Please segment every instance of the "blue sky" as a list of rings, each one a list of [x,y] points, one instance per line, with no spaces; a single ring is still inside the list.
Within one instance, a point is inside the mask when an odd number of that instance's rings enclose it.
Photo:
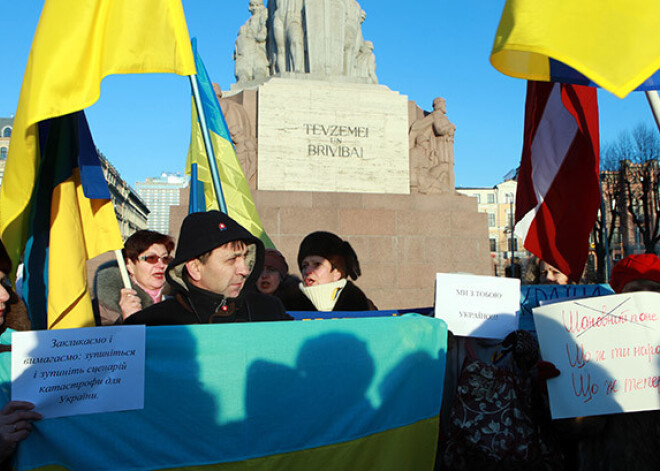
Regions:
[[[441,96],[447,100],[448,116],[457,126],[455,149],[456,186],[494,186],[510,170],[519,164],[522,142],[525,82],[500,74],[489,63],[490,50],[505,0],[464,0],[457,2],[430,0],[399,2],[388,0],[359,0],[367,15],[363,28],[364,38],[374,42],[379,82],[407,96],[425,110],[430,110],[434,97]],[[131,186],[147,177],[159,175],[161,171],[183,172],[190,134],[190,86],[187,78],[167,75],[109,76],[102,84],[101,99],[87,111],[96,144]],[[190,35],[198,37],[198,49],[212,79],[227,90],[234,81],[232,53],[238,29],[249,17],[248,0],[183,0]],[[9,116],[15,113],[27,57],[44,0],[22,0],[4,3],[3,8],[1,41],[0,116]],[[599,90],[601,143],[612,142],[622,133],[640,123],[656,126],[643,93],[632,93],[622,101],[607,92]]]

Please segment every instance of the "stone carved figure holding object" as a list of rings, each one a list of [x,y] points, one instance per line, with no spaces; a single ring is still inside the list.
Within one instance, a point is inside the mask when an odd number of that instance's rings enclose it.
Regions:
[[[235,61],[235,75],[238,82],[242,82],[262,79],[268,76],[268,59],[266,52],[267,26],[268,12],[263,4],[263,0],[250,0],[249,5],[251,16],[240,29],[238,35],[235,45],[234,59]]]
[[[420,193],[438,193],[452,190],[454,185],[453,178],[453,168],[454,162],[453,147],[454,137],[456,126],[451,123],[446,115],[446,101],[438,96],[433,103],[433,111],[412,124],[409,132],[411,167],[411,189]]]

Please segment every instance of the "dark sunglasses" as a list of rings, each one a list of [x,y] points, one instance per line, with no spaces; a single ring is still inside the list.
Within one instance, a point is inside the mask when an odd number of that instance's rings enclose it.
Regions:
[[[0,280],[0,284],[9,294],[9,303],[12,304],[16,303],[18,300],[18,298],[13,288],[11,280],[5,275],[4,274]]]
[[[168,255],[161,257],[157,256],[159,255],[152,254],[150,255],[139,256],[138,259],[146,262],[150,264],[156,264],[160,260],[165,264],[169,264],[173,259],[174,258]]]
[[[12,292],[13,290],[12,282],[11,281],[7,276],[3,276],[0,280],[0,284],[3,288],[9,292]]]

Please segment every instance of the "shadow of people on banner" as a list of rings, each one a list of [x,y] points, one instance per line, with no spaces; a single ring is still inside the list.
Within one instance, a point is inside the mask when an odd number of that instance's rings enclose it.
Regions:
[[[145,390],[144,409],[101,413],[44,419],[34,424],[31,435],[17,450],[19,469],[32,469],[44,466],[60,464],[70,469],[153,469],[185,464],[198,456],[212,456],[211,450],[217,447],[215,441],[206,438],[222,436],[218,421],[220,409],[218,398],[206,391],[200,379],[196,338],[186,329],[165,327],[147,329],[146,338]],[[10,383],[2,383],[2,390],[10,390]],[[176,433],[176,446],[172,446],[172,433]],[[65,382],[76,382],[76,377],[68,377]],[[108,363],[117,363],[116,359],[109,358]],[[154,329],[159,329],[158,335],[153,335]],[[97,387],[99,393],[106,384]],[[61,369],[61,364],[52,368]]]
[[[366,395],[374,376],[374,362],[367,348],[367,344],[353,335],[344,333],[327,333],[305,342],[298,353],[294,367],[261,360],[253,362],[249,367],[246,388],[246,421],[253,423],[268,424],[272,427],[298,426],[299,428],[276,434],[264,434],[255,444],[257,452],[275,449],[299,449],[313,447],[315,443],[310,443],[310,437],[314,437],[319,444],[345,437],[343,433],[351,425],[355,427],[356,421],[367,420],[373,415],[373,407]]]

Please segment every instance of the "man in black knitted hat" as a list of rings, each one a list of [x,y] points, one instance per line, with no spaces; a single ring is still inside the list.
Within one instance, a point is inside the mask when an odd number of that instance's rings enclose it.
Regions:
[[[166,272],[166,279],[175,291],[174,297],[153,305],[127,318],[124,324],[166,325],[290,320],[278,298],[242,289],[246,284],[253,283],[262,271],[265,250],[263,243],[227,215],[218,211],[189,214],[183,221],[174,260],[169,263]]]

